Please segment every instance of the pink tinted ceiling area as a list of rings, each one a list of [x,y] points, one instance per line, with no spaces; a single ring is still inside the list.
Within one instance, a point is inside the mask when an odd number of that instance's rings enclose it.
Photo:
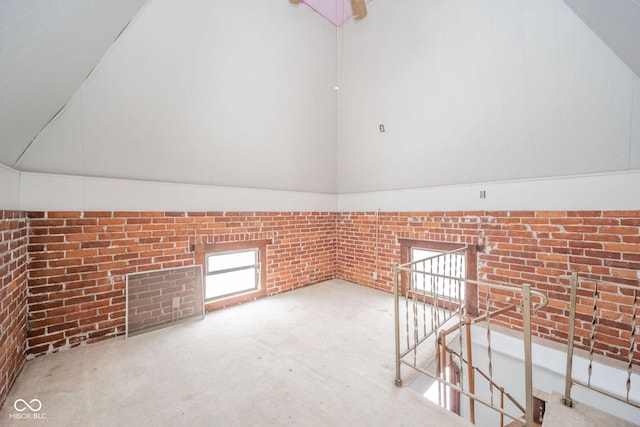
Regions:
[[[335,26],[341,26],[352,17],[352,12],[350,0],[302,0],[303,3],[328,20]],[[368,4],[371,0],[366,0]]]

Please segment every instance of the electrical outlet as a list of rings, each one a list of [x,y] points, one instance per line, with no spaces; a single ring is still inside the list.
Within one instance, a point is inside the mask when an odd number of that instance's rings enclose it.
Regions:
[[[372,275],[373,279],[373,280],[377,280],[378,279],[378,275],[376,271],[374,271]]]
[[[180,304],[180,298],[178,297],[173,297],[172,302],[172,308],[174,309],[179,308]]]
[[[480,193],[480,199],[486,199],[486,190],[481,190]]]

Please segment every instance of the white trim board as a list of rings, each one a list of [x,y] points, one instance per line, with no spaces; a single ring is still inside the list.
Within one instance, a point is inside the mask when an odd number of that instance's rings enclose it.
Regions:
[[[359,193],[339,194],[337,203],[339,212],[360,211],[438,211],[515,210],[640,210],[640,171],[625,172],[526,180],[483,183]],[[486,198],[480,199],[480,191],[486,191]]]
[[[11,190],[11,186],[19,187],[19,208],[23,210],[49,211],[54,210],[127,210],[234,211],[320,211],[324,212],[397,211],[558,210],[640,210],[640,171],[500,182],[482,183],[360,193],[336,194],[226,187],[48,174],[23,172],[19,173],[9,168],[0,168],[0,182],[7,181],[9,190],[0,197],[1,208],[17,209],[17,190]],[[480,191],[486,191],[486,199],[480,199]]]
[[[278,211],[336,211],[336,198],[334,194],[259,189],[239,188],[115,179],[32,173],[22,173],[20,184],[20,208],[29,211],[50,211],[61,210],[84,211]]]
[[[19,210],[20,206],[20,179],[21,173],[3,164],[0,164],[0,209],[5,210]]]

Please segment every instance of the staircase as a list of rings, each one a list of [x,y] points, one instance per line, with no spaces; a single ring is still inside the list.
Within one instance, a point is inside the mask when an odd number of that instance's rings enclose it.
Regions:
[[[546,410],[542,427],[565,427],[569,426],[590,427],[638,427],[638,425],[622,419],[615,416],[579,402],[573,400],[573,407],[569,408],[563,404],[563,395],[554,392],[550,395]]]
[[[539,365],[549,374],[561,374],[565,383],[565,394],[536,392],[533,388],[532,369],[532,316],[547,305],[548,297],[527,284],[512,286],[469,280],[446,268],[454,263],[448,258],[463,250],[459,249],[394,267],[393,277],[394,285],[396,369],[395,386],[403,386],[401,367],[410,367],[411,371],[430,378],[437,387],[429,387],[436,392],[436,402],[458,414],[463,413],[472,424],[505,426],[572,427],[640,427],[640,412],[628,412],[640,410],[640,396],[636,385],[640,380],[637,359],[638,344],[635,337],[640,335],[640,290],[637,286],[580,278],[576,272],[559,278],[570,291],[567,350],[565,355],[545,359],[549,365],[566,357],[566,366],[552,372],[547,365]],[[506,368],[511,361],[494,362],[495,344],[492,340],[493,319],[508,315],[521,321],[521,337],[518,345],[512,342],[505,353],[512,360],[519,354],[524,368]],[[612,328],[607,318],[621,318],[618,337],[628,339],[628,346],[621,344],[620,352],[626,379],[618,378],[619,367],[605,366],[596,360],[600,356],[594,349],[598,348],[597,339]],[[479,364],[472,354],[471,328],[481,323],[485,325],[486,360]],[[590,334],[574,341],[578,294],[581,302],[581,323],[591,314]],[[523,380],[514,389],[524,386],[519,393],[520,404],[499,382],[506,384],[517,374]],[[462,297],[462,285],[473,287],[474,305],[469,307]],[[587,356],[574,366],[574,347],[576,341]],[[572,386],[578,386],[580,396],[600,410],[572,398]],[[489,415],[482,413],[482,420],[476,420],[477,405],[495,411]],[[613,311],[604,291],[614,295],[619,305]],[[624,383],[626,392],[617,387],[609,390],[611,385]],[[558,381],[554,382],[544,387],[557,388]],[[486,385],[483,390],[476,383],[476,379]],[[425,368],[424,364],[432,359],[434,363]],[[461,405],[467,398],[469,403],[464,409]],[[584,313],[586,307],[592,308],[592,313]]]

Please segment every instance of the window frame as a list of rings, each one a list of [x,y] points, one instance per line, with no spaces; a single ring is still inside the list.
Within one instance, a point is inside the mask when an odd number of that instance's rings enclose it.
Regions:
[[[450,292],[444,292],[445,284],[450,279],[439,278],[435,280],[442,281],[442,293],[437,290],[420,289],[414,281],[418,275],[418,273],[412,273],[412,292],[427,297],[436,297],[451,300],[456,299],[456,295],[454,295]],[[414,262],[446,254],[454,255],[449,251],[445,251],[433,249],[428,249],[421,247],[411,246],[409,249],[409,254],[410,262]],[[463,252],[456,252],[455,255],[461,257],[463,262],[464,270],[458,270],[464,274],[463,289],[466,289],[466,272],[467,250]],[[424,257],[414,258],[416,251],[422,251],[434,254]],[[439,272],[439,274],[444,274],[455,277],[454,273],[448,272]],[[466,291],[460,296],[463,303],[466,297]],[[466,249],[466,245],[460,248],[461,249]],[[419,269],[416,265],[414,268]]]
[[[411,262],[411,253],[413,248],[441,252],[447,252],[465,248],[466,246],[466,276],[464,304],[469,315],[478,315],[478,309],[477,285],[468,281],[477,281],[477,248],[475,244],[455,243],[434,241],[399,238],[401,264],[405,264]],[[409,285],[407,275],[400,274],[400,288],[403,295]],[[429,299],[428,295],[424,296]]]
[[[206,279],[208,275],[208,259],[210,255],[216,254],[244,252],[250,250],[257,250],[257,264],[250,266],[221,270],[223,272],[238,271],[242,269],[256,268],[258,277],[256,281],[256,287],[249,290],[244,290],[223,295],[205,300],[205,311],[210,311],[254,300],[263,297],[267,295],[266,282],[267,249],[266,248],[270,241],[266,240],[254,240],[250,241],[228,242],[195,245],[196,263],[202,265],[203,277],[203,283],[206,296]],[[217,274],[221,274],[220,270]]]
[[[221,251],[207,252],[205,255],[205,273],[204,271],[205,302],[212,302],[221,299],[250,292],[258,291],[260,288],[260,261],[259,256],[260,252],[259,248],[247,248],[243,249],[236,249],[225,251]],[[246,270],[253,270],[256,276],[254,280],[254,287],[246,288],[240,290],[219,295],[214,297],[206,298],[207,284],[207,277],[236,272]],[[216,256],[220,256],[237,254],[242,253],[253,253],[254,263],[243,265],[236,267],[229,268],[211,271],[209,267],[210,265],[210,261]]]

